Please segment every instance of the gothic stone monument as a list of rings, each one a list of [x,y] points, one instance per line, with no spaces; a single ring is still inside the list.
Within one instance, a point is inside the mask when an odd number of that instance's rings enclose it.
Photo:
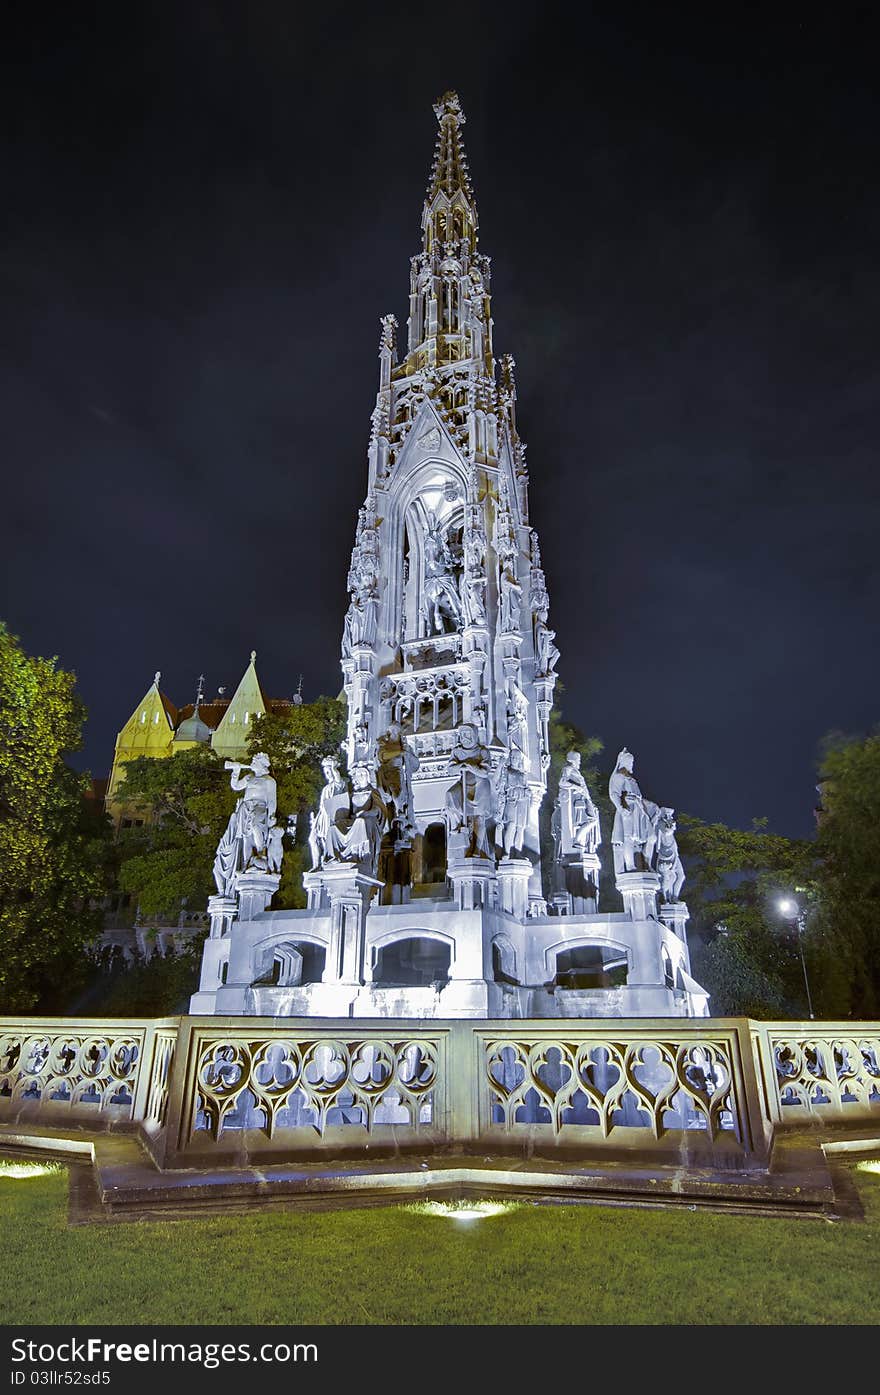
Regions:
[[[601,825],[575,752],[566,760],[552,817],[553,885],[542,885],[539,811],[547,793],[550,718],[559,661],[537,535],[530,521],[525,447],[517,431],[514,358],[495,359],[490,308],[490,262],[477,246],[477,210],[462,143],[464,116],[455,93],[447,93],[434,107],[440,128],[422,220],[422,249],[411,259],[408,331],[402,358],[394,315],[381,319],[378,390],[368,450],[368,480],[350,564],[341,660],[349,724],[341,758],[324,761],[325,783],[309,834],[313,867],[304,877],[309,906],[300,912],[267,910],[277,885],[282,832],[275,820],[274,781],[258,756],[248,778],[234,765],[233,787],[244,792],[217,853],[211,925],[192,1013],[388,1017],[695,1016],[707,1013],[707,994],[691,979],[673,811],[642,798],[629,751],[621,751],[609,790],[616,814],[610,841],[622,910],[599,907]]]

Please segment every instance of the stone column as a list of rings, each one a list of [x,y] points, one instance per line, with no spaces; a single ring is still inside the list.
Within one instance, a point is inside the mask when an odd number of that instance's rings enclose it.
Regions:
[[[236,881],[236,891],[239,909],[238,918],[240,922],[252,921],[256,915],[265,911],[280,884],[280,874],[261,871],[257,870],[240,874]]]
[[[601,861],[596,853],[582,852],[579,861],[579,879],[585,893],[582,897],[582,905],[575,904],[574,909],[576,913],[596,914],[598,909],[598,895],[599,877],[601,869]]]
[[[353,865],[342,864],[324,868],[320,874],[330,903],[330,937],[322,982],[359,986],[363,981],[363,969],[366,914],[372,892],[383,885],[382,881],[359,874]]]
[[[661,902],[659,910],[659,916],[664,925],[674,932],[679,939],[686,943],[686,924],[689,917],[689,913],[686,903],[679,901],[665,903]]]
[[[489,907],[493,904],[495,885],[495,864],[491,859],[476,857],[467,858],[455,855],[454,849],[449,851],[447,863],[448,875],[453,887],[453,895],[459,910],[471,910],[483,907]]]
[[[625,915],[633,921],[657,920],[657,898],[660,887],[660,879],[656,873],[648,871],[619,872],[616,879],[617,888],[623,898]]]
[[[229,936],[232,922],[238,909],[238,903],[236,898],[215,895],[208,898],[207,908],[210,919],[210,926],[209,939],[225,938]]]
[[[319,871],[311,871],[303,874],[302,879],[303,885],[307,895],[307,909],[311,911],[327,910],[329,901],[325,893],[323,873]]]
[[[497,871],[500,909],[521,920],[526,919],[529,903],[529,884],[533,869],[531,862],[527,859],[504,858],[499,862]]]

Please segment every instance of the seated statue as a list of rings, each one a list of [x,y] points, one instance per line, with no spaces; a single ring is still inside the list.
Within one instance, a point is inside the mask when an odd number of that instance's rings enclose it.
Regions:
[[[562,853],[595,854],[601,842],[601,830],[598,810],[593,802],[585,779],[581,771],[581,753],[569,750],[559,780],[558,806],[560,811],[559,821]]]
[[[358,763],[351,771],[352,787],[347,808],[338,810],[328,832],[325,865],[330,862],[350,862],[358,864],[359,870],[371,878],[376,876],[382,839],[389,825],[389,809],[374,783],[370,766]]]
[[[556,632],[548,627],[543,621],[539,620],[536,629],[536,676],[546,677],[554,673],[561,653],[554,643]]]
[[[319,806],[317,812],[311,814],[311,826],[308,839],[312,860],[312,871],[318,870],[328,852],[329,833],[339,809],[348,805],[347,786],[340,772],[338,758],[334,756],[326,756],[321,762],[325,780],[319,799]]]

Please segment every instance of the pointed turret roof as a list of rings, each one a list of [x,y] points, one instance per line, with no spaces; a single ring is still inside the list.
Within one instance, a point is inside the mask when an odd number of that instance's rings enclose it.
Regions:
[[[268,708],[256,671],[256,651],[252,651],[249,664],[224,714],[213,733],[212,746],[219,753],[244,747],[251,718],[263,714]]]
[[[157,671],[151,684],[129,719],[130,723],[142,720],[139,715],[147,711],[152,719],[157,707],[164,713],[169,729],[173,729],[178,720],[178,713],[175,706],[159,686],[162,672]]]
[[[442,96],[434,106],[440,128],[435,149],[433,164],[425,200],[430,204],[438,192],[442,192],[451,199],[460,188],[471,205],[474,200],[474,193],[470,178],[461,132],[466,120],[457,92],[449,91]]]

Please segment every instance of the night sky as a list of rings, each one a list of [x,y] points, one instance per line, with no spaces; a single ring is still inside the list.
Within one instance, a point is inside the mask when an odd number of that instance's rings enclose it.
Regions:
[[[517,358],[519,428],[529,447],[532,522],[539,532],[560,651],[564,714],[615,751],[629,745],[645,795],[690,813],[745,825],[764,814],[779,833],[810,832],[818,745],[828,730],[864,731],[880,718],[877,630],[880,411],[877,37],[864,11],[828,8],[819,22],[792,6],[323,6],[247,3],[33,7],[5,32],[2,289],[3,617],[31,652],[54,654],[75,673],[90,714],[81,763],[107,774],[117,733],[159,668],[172,701],[190,701],[203,671],[208,695],[237,684],[253,647],[268,695],[337,693],[346,578],[377,382],[378,316],[393,311],[405,327],[409,273],[437,128],[431,104],[449,87],[460,92],[483,251],[492,256],[495,350]]]

